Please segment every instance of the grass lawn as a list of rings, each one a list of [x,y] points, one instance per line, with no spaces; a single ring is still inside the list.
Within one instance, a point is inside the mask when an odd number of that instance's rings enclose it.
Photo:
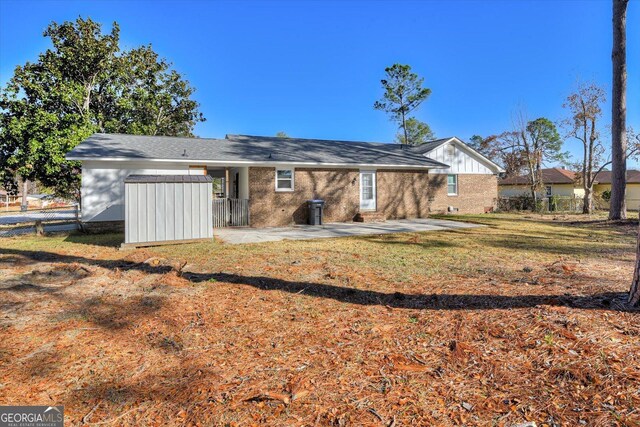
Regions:
[[[533,420],[539,425],[640,425],[640,312],[625,309],[624,302],[632,276],[637,223],[612,224],[597,218],[491,214],[456,218],[488,225],[478,229],[240,245],[210,243],[118,251],[121,235],[62,235],[0,239],[0,404],[64,404],[68,425],[286,425],[290,426],[513,425]]]

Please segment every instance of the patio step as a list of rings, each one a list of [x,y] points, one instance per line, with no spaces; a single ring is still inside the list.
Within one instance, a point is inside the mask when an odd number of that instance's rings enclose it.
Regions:
[[[354,217],[353,221],[356,222],[372,223],[373,222],[385,222],[386,218],[383,213],[379,212],[360,212]]]

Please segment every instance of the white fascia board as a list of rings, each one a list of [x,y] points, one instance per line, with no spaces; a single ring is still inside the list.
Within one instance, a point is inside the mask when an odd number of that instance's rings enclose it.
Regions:
[[[324,167],[347,168],[365,168],[398,169],[428,169],[441,168],[441,166],[435,165],[405,165],[383,164],[355,164],[335,163],[313,162],[267,162],[245,161],[221,161],[194,159],[158,159],[136,158],[111,158],[107,157],[99,158],[75,157],[66,157],[67,160],[73,161],[96,162],[137,162],[142,163],[146,162],[159,163],[180,163],[206,165],[227,166],[249,166],[272,167],[281,166],[304,167]]]

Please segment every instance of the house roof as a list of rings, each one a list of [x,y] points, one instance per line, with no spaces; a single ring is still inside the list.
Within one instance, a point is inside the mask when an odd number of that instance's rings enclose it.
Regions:
[[[612,184],[612,171],[601,171],[597,176],[595,181],[599,184]],[[627,178],[626,183],[640,183],[640,170],[627,170]]]
[[[574,184],[576,179],[576,173],[568,170],[556,167],[556,168],[541,169],[542,182],[546,184]],[[505,178],[499,181],[499,185],[529,185],[529,176],[513,176],[511,177]]]
[[[442,145],[453,139],[455,139],[451,137],[448,138],[444,138],[426,142],[422,144],[411,146],[411,150],[418,153],[425,154],[430,152]]]
[[[220,163],[225,164],[278,164],[368,166],[430,168],[448,167],[398,144],[374,143],[368,142],[270,137],[243,135],[229,135],[223,139],[130,135],[118,134],[93,134],[66,155],[67,160],[140,160]]]

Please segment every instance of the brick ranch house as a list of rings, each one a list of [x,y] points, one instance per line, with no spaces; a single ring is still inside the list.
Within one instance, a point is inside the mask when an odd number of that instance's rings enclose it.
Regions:
[[[447,138],[412,147],[395,144],[236,135],[228,135],[223,139],[216,139],[110,134],[94,134],[68,153],[66,159],[82,162],[82,220],[88,225],[122,224],[124,220],[124,179],[130,175],[162,175],[209,174],[214,180],[214,191],[217,197],[247,200],[249,225],[253,227],[283,226],[307,222],[307,199],[321,199],[325,201],[324,222],[344,222],[356,220],[427,217],[430,213],[458,212],[463,213],[482,213],[493,209],[498,195],[497,176],[502,170],[499,166],[472,149],[457,138]]]

